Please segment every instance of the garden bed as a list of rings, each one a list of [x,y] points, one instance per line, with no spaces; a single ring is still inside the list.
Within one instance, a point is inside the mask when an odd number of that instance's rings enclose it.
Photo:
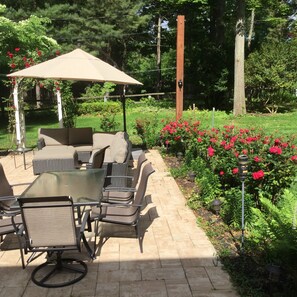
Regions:
[[[203,228],[218,253],[220,260],[224,265],[238,291],[241,296],[261,297],[272,296],[296,296],[296,292],[294,286],[293,281],[283,270],[281,275],[274,275],[274,267],[269,267],[263,262],[259,253],[255,250],[254,254],[247,254],[241,247],[241,231],[232,230],[213,212],[203,207],[200,207],[192,212],[196,215],[199,226]],[[194,191],[198,191],[197,187],[195,183],[186,178],[177,177],[175,179],[186,199],[190,198]],[[176,157],[168,155],[163,155],[163,158],[168,168],[171,169],[178,168],[181,164]]]

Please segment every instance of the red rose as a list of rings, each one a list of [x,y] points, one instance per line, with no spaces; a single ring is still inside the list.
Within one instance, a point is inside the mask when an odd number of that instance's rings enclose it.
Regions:
[[[263,179],[264,178],[264,174],[263,170],[259,170],[259,171],[252,173],[252,178],[255,180]]]
[[[233,169],[232,170],[233,175],[234,174],[238,174],[239,169],[237,167]]]
[[[207,150],[208,152],[208,156],[210,157],[214,156],[215,151],[210,145],[210,148],[209,146]]]
[[[282,149],[280,147],[276,146],[272,146],[271,148],[270,146],[269,152],[273,154],[278,154],[278,155],[282,154]]]
[[[258,163],[259,162],[262,160],[257,156],[255,156],[254,159],[254,161]]]

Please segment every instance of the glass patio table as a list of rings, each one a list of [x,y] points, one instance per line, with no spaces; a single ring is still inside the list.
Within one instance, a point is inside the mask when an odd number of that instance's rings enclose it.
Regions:
[[[74,206],[88,206],[99,205],[101,201],[104,182],[106,174],[105,169],[89,169],[87,170],[77,170],[53,172],[45,172],[38,176],[35,180],[20,196],[22,198],[61,196],[72,196]]]

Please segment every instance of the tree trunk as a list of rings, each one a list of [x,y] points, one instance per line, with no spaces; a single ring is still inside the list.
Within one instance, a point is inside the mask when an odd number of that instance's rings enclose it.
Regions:
[[[245,35],[244,25],[245,15],[245,0],[237,0],[237,19],[236,26],[235,49],[235,54],[234,77],[234,100],[233,111],[234,115],[238,115],[245,114],[246,112],[245,92],[244,71]]]
[[[38,110],[41,106],[41,97],[40,86],[37,82],[35,87],[36,97],[36,108],[38,108]]]
[[[158,25],[157,42],[157,75],[156,92],[159,93],[161,89],[161,17],[159,14],[158,21]],[[158,94],[158,98],[159,100],[159,96]]]
[[[248,50],[250,50],[251,44],[254,28],[254,23],[255,13],[255,9],[253,8],[251,12],[251,18],[249,31],[248,38]]]

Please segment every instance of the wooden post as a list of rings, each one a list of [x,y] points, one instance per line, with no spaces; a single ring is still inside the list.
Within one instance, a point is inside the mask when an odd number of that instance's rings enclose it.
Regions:
[[[177,122],[182,116],[183,110],[183,98],[184,76],[184,26],[185,28],[184,23],[185,19],[183,15],[179,15],[177,19],[177,45],[176,50],[177,54],[176,59],[176,118]]]

